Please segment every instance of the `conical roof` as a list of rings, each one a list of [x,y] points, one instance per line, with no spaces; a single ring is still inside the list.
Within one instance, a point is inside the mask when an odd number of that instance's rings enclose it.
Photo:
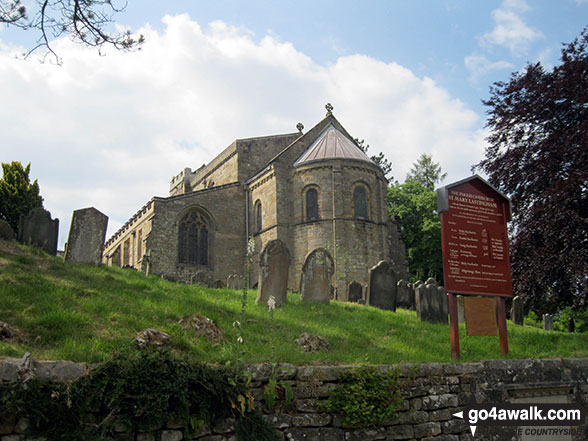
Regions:
[[[317,138],[310,146],[294,163],[295,166],[310,162],[333,159],[351,159],[369,162],[373,164],[373,162],[359,147],[331,123]]]

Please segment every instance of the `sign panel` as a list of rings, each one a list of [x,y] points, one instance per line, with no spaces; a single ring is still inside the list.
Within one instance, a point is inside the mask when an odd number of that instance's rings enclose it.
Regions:
[[[464,300],[466,327],[466,334],[469,336],[494,336],[498,335],[498,331],[496,315],[495,299],[490,297],[475,297],[465,296]]]
[[[508,199],[479,177],[475,176],[438,190],[439,210],[441,215],[443,258],[445,287],[448,292],[459,294],[477,294],[507,296],[513,296],[507,229],[507,223],[510,219],[510,211]]]

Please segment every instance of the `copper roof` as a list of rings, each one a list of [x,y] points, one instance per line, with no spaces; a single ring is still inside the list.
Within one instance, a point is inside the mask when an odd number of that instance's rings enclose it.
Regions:
[[[340,131],[330,124],[298,159],[293,163],[296,166],[307,162],[334,159],[350,159],[370,162],[374,163],[358,146]]]

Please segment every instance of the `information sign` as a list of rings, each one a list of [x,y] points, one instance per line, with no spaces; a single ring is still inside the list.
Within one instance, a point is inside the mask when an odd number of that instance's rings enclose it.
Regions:
[[[505,297],[511,297],[513,293],[507,230],[507,223],[510,219],[510,201],[501,193],[479,176],[474,176],[437,189],[438,199],[438,210],[441,216],[441,229],[445,287],[447,291],[450,317],[450,332],[452,357],[460,359],[457,302],[457,294],[468,296],[475,295],[492,296],[496,298],[498,326],[501,353],[508,354],[508,346],[506,320]],[[469,321],[468,333],[475,335],[492,333],[493,323],[485,323],[482,329],[477,329],[476,325],[494,317],[488,299],[471,300],[469,318],[466,313],[466,327]]]
[[[474,176],[438,190],[439,206],[441,215],[444,274],[445,287],[448,292],[459,294],[475,294],[509,296],[513,295],[507,232],[507,223],[510,219],[509,200],[478,176]]]

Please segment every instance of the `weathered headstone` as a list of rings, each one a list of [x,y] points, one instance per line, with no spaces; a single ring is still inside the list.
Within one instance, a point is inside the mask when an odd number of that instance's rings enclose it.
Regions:
[[[417,315],[419,319],[433,323],[437,323],[448,324],[448,301],[446,292],[443,287],[438,287],[436,281],[430,277],[425,283],[418,286],[415,293]]]
[[[108,222],[108,216],[102,213],[94,207],[79,209],[73,212],[71,225],[68,238],[68,243],[65,254],[65,260],[76,263],[92,265],[98,265],[101,260]]]
[[[261,254],[260,259],[260,266],[258,282],[258,293],[256,302],[266,305],[272,295],[275,301],[275,306],[279,306],[287,302],[287,290],[289,269],[291,260],[287,246],[280,239],[276,239],[268,242]]]
[[[410,283],[402,279],[397,282],[396,307],[400,307],[402,308],[415,310],[415,306],[414,291]]]
[[[383,260],[369,270],[368,304],[382,309],[395,311],[396,307],[396,301],[397,279],[395,272],[389,262]]]
[[[519,325],[523,325],[524,317],[524,307],[523,300],[519,296],[515,296],[512,300],[511,315],[511,319],[513,323]]]
[[[457,296],[458,317],[458,323],[464,323],[466,322],[465,313],[465,304],[464,297],[462,296]]]
[[[51,213],[40,206],[30,211],[28,215],[20,217],[19,224],[18,240],[23,243],[42,248],[49,254],[56,255],[58,238],[59,223],[59,219],[51,219]]]
[[[8,240],[12,240],[16,238],[16,234],[13,229],[8,222],[5,221],[0,219],[0,239]]]
[[[353,281],[349,284],[348,289],[348,301],[356,303],[363,298],[363,289],[361,283],[360,283],[356,281]]]
[[[575,331],[575,321],[573,317],[569,317],[568,324],[568,332],[570,333],[574,333]]]
[[[322,248],[318,248],[311,252],[307,257],[303,266],[302,270],[300,286],[301,297],[302,301],[316,301],[326,303],[330,300],[332,288],[332,279],[334,271],[334,263],[332,258],[328,251]]]
[[[543,314],[543,329],[547,331],[551,331],[554,330],[553,315],[549,314]]]

